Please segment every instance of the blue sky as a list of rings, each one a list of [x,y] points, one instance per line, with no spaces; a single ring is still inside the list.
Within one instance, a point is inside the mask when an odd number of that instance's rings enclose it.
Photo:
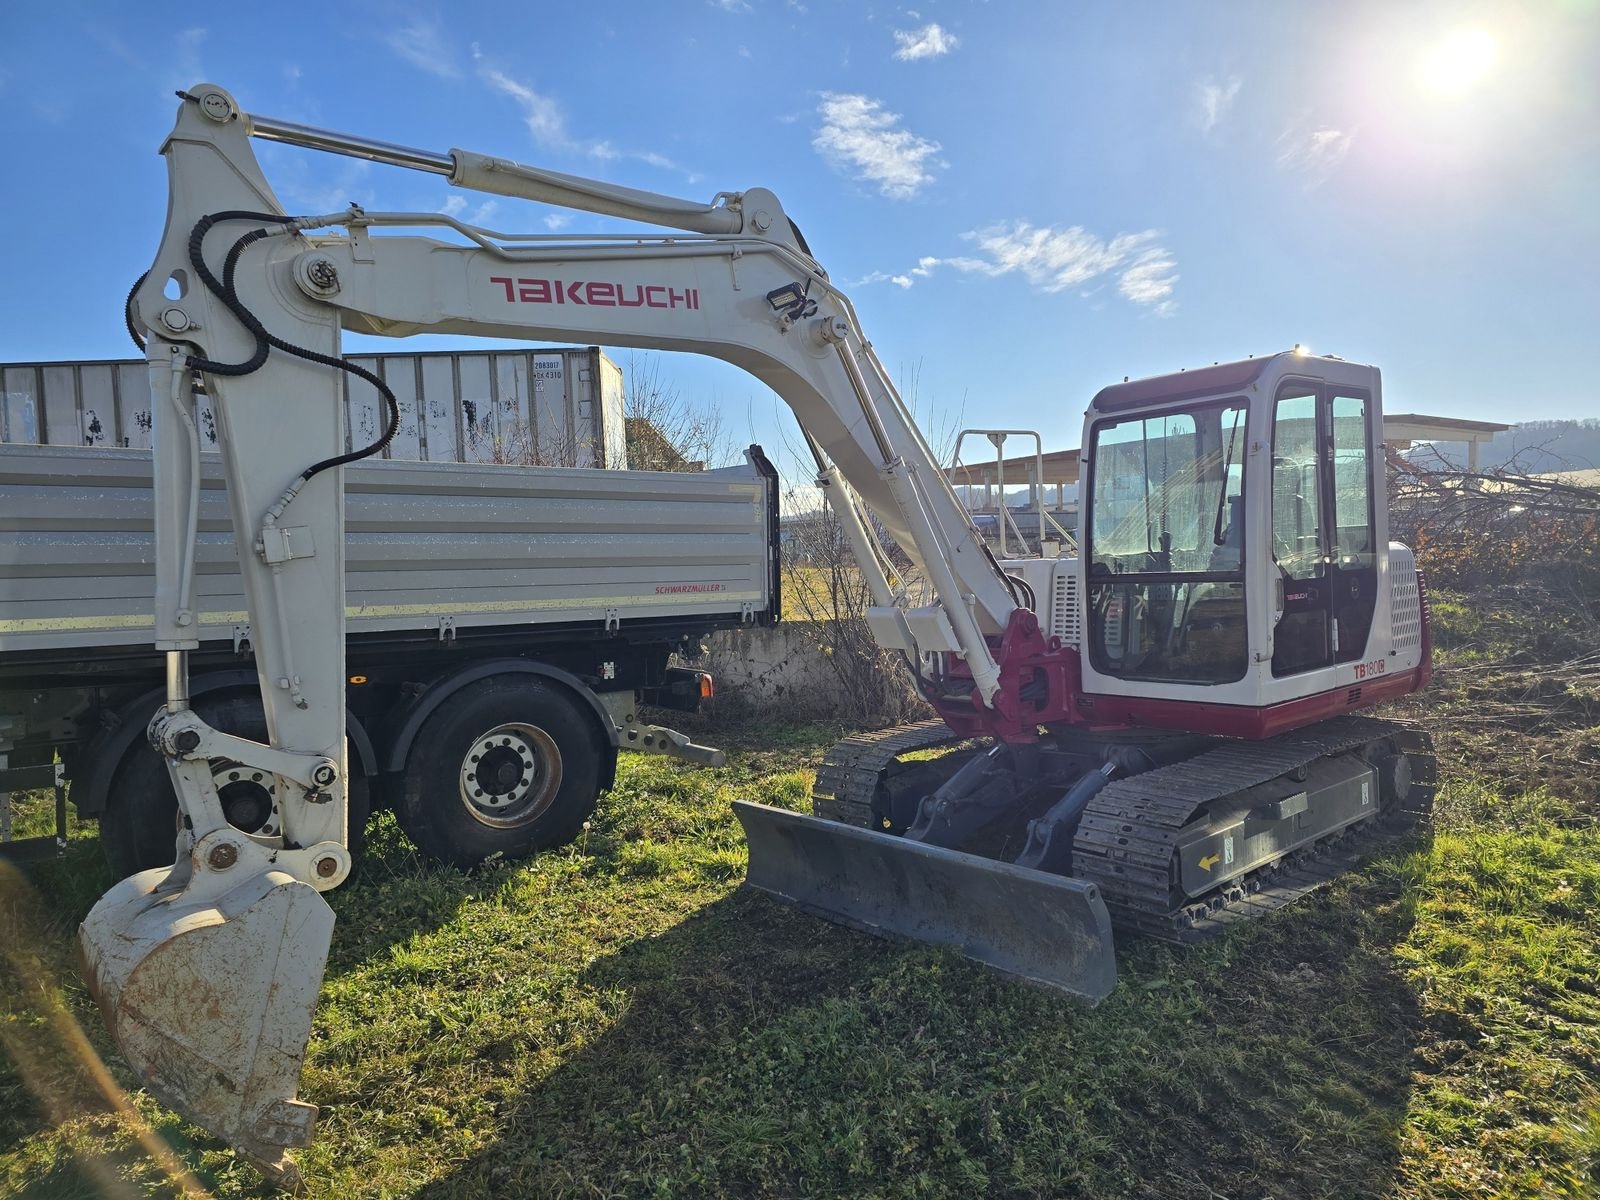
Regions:
[[[0,361],[128,355],[119,307],[129,281],[148,265],[163,221],[166,182],[156,150],[173,117],[172,89],[208,79],[230,88],[250,110],[432,149],[460,146],[690,198],[759,185],[777,192],[834,279],[847,282],[878,353],[939,422],[1039,427],[1050,448],[1076,445],[1086,399],[1107,382],[1302,344],[1383,367],[1388,409],[1506,420],[1600,415],[1591,363],[1600,324],[1600,0],[1425,3],[828,3],[823,0],[662,0],[625,4],[326,4],[285,14],[227,4],[153,11],[106,4],[8,4],[0,18],[0,110],[6,130],[7,321],[0,329]],[[352,200],[388,209],[451,207],[500,229],[543,229],[551,209],[457,193],[435,178],[277,146],[260,147],[267,171],[289,208],[324,212]],[[664,364],[684,392],[722,406],[735,433],[782,445],[775,399],[753,380],[719,363],[675,358]],[[616,228],[578,213],[569,228]],[[461,344],[460,339],[415,339],[418,348]]]

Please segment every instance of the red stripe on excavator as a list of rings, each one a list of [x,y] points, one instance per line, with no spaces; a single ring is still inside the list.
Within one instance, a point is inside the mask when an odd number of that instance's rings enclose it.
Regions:
[[[1412,671],[1362,681],[1356,685],[1261,708],[1201,702],[1082,694],[1076,703],[1080,714],[1094,728],[1153,727],[1249,739],[1262,739],[1422,690],[1431,681],[1433,645],[1428,587],[1422,570],[1417,570],[1421,661]]]
[[[1032,612],[1020,608],[1014,611],[1006,633],[996,648],[1002,683],[992,710],[986,710],[976,690],[959,699],[930,693],[925,686],[922,693],[953,731],[964,737],[990,737],[1017,745],[1036,741],[1040,725],[1071,724],[1098,730],[1149,728],[1259,740],[1419,691],[1426,686],[1432,675],[1431,614],[1426,582],[1418,571],[1421,663],[1411,671],[1369,676],[1336,689],[1262,708],[1206,702],[1082,693],[1079,651],[1043,635]],[[1022,686],[1044,683],[1044,704],[1023,697]],[[948,667],[951,681],[966,675],[966,664],[958,660]]]
[[[1263,739],[1421,690],[1425,683],[1430,665],[1425,661],[1415,670],[1261,708],[1187,700],[1173,700],[1084,694],[1077,702],[1081,714],[1094,728],[1161,728],[1247,739]]]

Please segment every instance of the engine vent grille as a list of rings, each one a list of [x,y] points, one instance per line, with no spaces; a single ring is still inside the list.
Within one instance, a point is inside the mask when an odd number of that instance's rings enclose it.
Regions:
[[[1410,549],[1398,544],[1391,544],[1390,555],[1392,650],[1399,652],[1418,647],[1421,637],[1421,611],[1415,557]]]
[[[1081,643],[1082,610],[1079,601],[1079,591],[1074,568],[1076,564],[1068,561],[1060,561],[1054,571],[1050,618],[1049,634],[1059,638],[1064,645],[1077,646]]]

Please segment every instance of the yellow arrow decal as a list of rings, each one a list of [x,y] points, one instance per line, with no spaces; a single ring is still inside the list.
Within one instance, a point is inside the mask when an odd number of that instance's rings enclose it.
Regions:
[[[1212,868],[1220,859],[1220,855],[1213,854],[1201,858],[1198,863],[1202,870],[1209,872]]]

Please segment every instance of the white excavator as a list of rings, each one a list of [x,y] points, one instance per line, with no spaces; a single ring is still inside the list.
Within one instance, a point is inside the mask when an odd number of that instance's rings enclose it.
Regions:
[[[129,330],[145,345],[156,425],[157,643],[169,662],[167,698],[148,735],[169,766],[181,808],[175,865],[126,878],[97,902],[80,929],[86,973],[119,1049],[158,1097],[287,1183],[317,1115],[296,1093],[335,917],[321,895],[348,877],[342,466],[386,449],[398,409],[382,380],[340,357],[341,331],[400,337],[421,331],[699,352],[744,367],[791,405],[873,602],[866,616],[878,644],[901,656],[938,719],[842,741],[818,770],[812,816],[739,802],[754,888],[860,929],[941,944],[998,969],[1096,1001],[1116,983],[1112,927],[1173,941],[1198,941],[1290,901],[1351,865],[1377,840],[1426,813],[1435,765],[1425,733],[1354,712],[1425,686],[1431,666],[1425,595],[1410,551],[1388,542],[1379,371],[1339,359],[1290,352],[1109,386],[1087,408],[1078,556],[995,560],[874,355],[856,314],[771,191],[753,188],[695,202],[595,182],[465,150],[433,153],[244,113],[226,90],[204,83],[185,92],[165,146],[171,195],[159,253],[128,299]],[[456,186],[631,220],[656,231],[588,236],[496,233],[435,212],[288,214],[252,154],[252,136],[434,173]],[[187,703],[186,658],[196,642],[197,381],[214,409],[269,735],[262,744],[209,727]],[[281,819],[270,835],[231,826],[213,780],[218,760],[273,777]],[[388,430],[369,446],[346,447],[345,374],[363,376],[386,398]],[[897,571],[882,530],[913,566]]]

